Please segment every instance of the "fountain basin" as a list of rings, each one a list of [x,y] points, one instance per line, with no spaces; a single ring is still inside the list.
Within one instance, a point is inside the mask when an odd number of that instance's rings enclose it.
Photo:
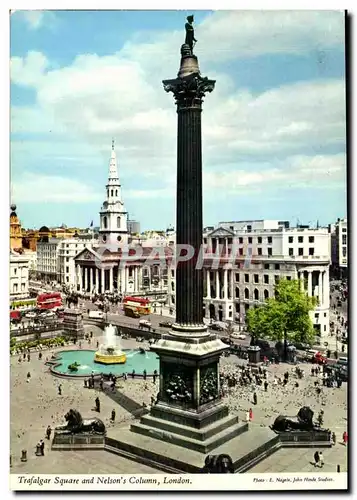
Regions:
[[[114,354],[107,354],[99,351],[95,353],[94,360],[96,363],[107,364],[105,365],[114,364],[124,364],[126,361],[126,355],[123,351],[117,354],[113,353]]]
[[[94,361],[95,354],[94,350],[75,349],[77,350],[68,350],[57,352],[56,358],[47,363],[50,367],[51,372],[55,375],[62,376],[68,376],[72,378],[76,378],[87,377],[94,373],[94,375],[107,374],[112,374],[121,377],[124,373],[129,374],[135,371],[136,376],[142,376],[145,370],[148,376],[152,376],[155,372],[159,373],[159,359],[156,353],[147,350],[144,354],[137,349],[123,349],[123,353],[126,357],[126,362],[110,364],[106,363],[98,363]],[[67,367],[75,362],[79,363],[77,371],[71,372]]]

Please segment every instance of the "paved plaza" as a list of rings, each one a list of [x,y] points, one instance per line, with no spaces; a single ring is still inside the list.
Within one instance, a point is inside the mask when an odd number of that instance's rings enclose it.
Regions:
[[[116,403],[112,393],[84,388],[83,380],[67,379],[54,377],[44,362],[46,356],[50,357],[53,350],[43,351],[43,360],[39,361],[37,353],[32,353],[30,362],[26,361],[19,363],[18,356],[11,357],[11,437],[12,473],[161,473],[156,470],[104,451],[50,451],[46,438],[45,457],[35,457],[35,448],[38,441],[44,439],[46,427],[50,424],[53,430],[55,426],[66,424],[62,416],[71,408],[77,408],[85,418],[97,416],[102,419],[107,427],[109,436],[111,428],[117,432],[123,427],[127,428],[134,419],[133,408],[145,405],[150,406],[152,396],[156,396],[158,389],[158,379],[154,385],[151,379],[119,381],[117,388],[119,392],[125,394],[129,401],[133,401],[132,407],[127,404],[121,405]],[[304,364],[305,378],[299,381],[292,374],[293,367],[289,365],[276,365],[268,367],[268,377],[269,387],[266,393],[263,387],[243,387],[237,386],[228,390],[225,400],[233,414],[237,414],[241,420],[245,419],[246,410],[253,408],[253,419],[250,432],[256,427],[271,425],[278,414],[295,416],[301,407],[308,404],[316,414],[323,408],[325,416],[324,426],[337,434],[337,445],[324,451],[325,461],[324,471],[334,472],[338,463],[341,467],[341,472],[347,470],[347,449],[342,443],[342,434],[347,428],[347,384],[343,383],[341,389],[323,388],[322,393],[318,398],[314,385],[316,378],[311,376],[310,371],[312,365]],[[306,472],[315,470],[312,464],[314,449],[281,449],[248,472]],[[234,356],[221,359],[221,370],[226,374],[234,374],[243,361]],[[272,382],[275,376],[280,376],[288,369],[291,374],[287,386],[273,386]],[[122,340],[123,348],[133,348],[139,346],[134,339]],[[94,411],[94,400],[98,394],[102,405],[100,415]],[[28,461],[23,464],[20,460],[22,449],[27,450]],[[116,412],[116,420],[114,424],[110,423],[110,415],[113,408]],[[253,391],[257,392],[258,402],[255,407],[252,402]],[[81,348],[94,348],[93,343],[89,346],[84,340]],[[58,384],[62,384],[62,395],[58,394]],[[30,382],[27,382],[27,372],[31,374]],[[98,337],[94,339],[102,342],[103,338]],[[148,348],[148,343],[139,345]],[[300,387],[294,387],[297,381]]]

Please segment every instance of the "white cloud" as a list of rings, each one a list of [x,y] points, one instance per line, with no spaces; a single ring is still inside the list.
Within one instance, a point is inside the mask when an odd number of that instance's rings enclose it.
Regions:
[[[15,12],[20,15],[27,25],[29,29],[33,30],[37,30],[44,27],[52,29],[55,25],[56,19],[55,13],[52,11],[36,10],[19,10]]]
[[[53,176],[41,175],[29,173],[25,173],[21,178],[12,183],[14,199],[20,200],[24,203],[82,203],[96,200],[100,201],[102,197],[101,193],[94,190],[91,186],[87,185],[81,181],[58,176]]]
[[[203,181],[204,189],[209,192],[231,194],[246,195],[249,187],[249,193],[254,192],[263,192],[270,189],[282,190],[282,187],[292,189],[306,188],[321,189],[338,189],[346,185],[346,158],[344,154],[336,154],[338,155],[295,156],[287,158],[282,162],[278,162],[271,168],[247,171],[237,168],[234,172],[230,171],[203,172]]]
[[[280,182],[289,183],[292,178],[303,184],[312,172],[319,170],[316,158],[325,158],[322,168],[327,168],[326,156],[317,156],[327,147],[343,148],[345,143],[345,88],[342,80],[324,80],[300,82],[279,87],[257,94],[241,88],[224,71],[225,67],[217,65],[218,58],[226,63],[233,59],[281,52],[302,53],[313,50],[322,51],[343,43],[343,14],[334,12],[289,11],[261,12],[215,12],[205,20],[198,29],[197,54],[205,74],[217,79],[216,90],[205,99],[203,118],[203,155],[206,188],[221,185],[230,190]],[[103,164],[107,165],[110,137],[116,137],[119,167],[127,171],[140,172],[157,179],[157,189],[145,191],[129,186],[125,197],[137,198],[165,196],[167,184],[172,193],[172,183],[166,179],[176,173],[176,115],[172,95],[164,92],[161,80],[174,76],[178,69],[180,45],[183,37],[182,32],[150,34],[143,43],[130,41],[118,54],[102,57],[91,54],[79,55],[69,66],[53,70],[44,55],[38,52],[29,52],[25,58],[15,57],[11,61],[11,78],[15,84],[33,87],[37,93],[37,105],[32,108],[12,108],[12,131],[27,133],[51,132],[56,139],[54,143],[59,152],[58,137],[65,141],[70,137],[69,146],[64,143],[62,157],[75,158],[90,145],[92,151],[103,158]],[[256,169],[241,167],[242,157],[246,163],[264,159],[269,165]],[[309,165],[310,157],[301,157],[308,150],[315,163],[309,174],[297,165]],[[335,175],[330,164],[330,175],[324,175],[324,184],[335,182]],[[75,154],[71,146],[75,137],[82,145]],[[23,146],[28,152],[37,145],[25,140]],[[279,163],[276,157],[286,157],[285,163]],[[235,169],[224,169],[229,163]],[[314,185],[320,186],[314,176]]]

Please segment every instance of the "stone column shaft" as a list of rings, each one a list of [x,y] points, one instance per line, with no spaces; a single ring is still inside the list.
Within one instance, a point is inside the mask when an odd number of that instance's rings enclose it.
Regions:
[[[310,271],[308,271],[308,295],[311,296],[313,295],[312,284],[312,272]]]
[[[109,290],[112,294],[113,290],[113,276],[114,276],[113,274],[114,270],[112,266],[109,270]]]
[[[227,277],[228,270],[226,269],[225,268],[223,272],[224,274],[224,278],[223,295],[223,299],[227,299],[228,289],[228,275]]]
[[[101,293],[104,293],[105,291],[105,277],[104,268],[102,268],[101,271]]]
[[[219,270],[216,270],[216,299],[220,299],[220,283],[219,274]]]
[[[207,298],[211,299],[211,291],[210,274],[210,269],[207,269],[206,272],[207,288]]]

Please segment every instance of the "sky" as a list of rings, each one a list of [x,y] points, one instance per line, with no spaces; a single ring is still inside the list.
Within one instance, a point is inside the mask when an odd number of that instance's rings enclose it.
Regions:
[[[173,96],[163,90],[162,80],[176,77],[180,61],[180,47],[184,40],[185,17],[192,12],[195,16],[196,51],[202,75],[216,80],[215,91],[204,98],[202,118],[204,210],[204,226],[213,225],[225,220],[276,219],[315,225],[325,225],[347,215],[344,15],[341,11],[24,11],[13,12],[10,19],[11,77],[11,199],[17,206],[17,212],[25,228],[60,225],[88,227],[92,220],[97,226],[108,173],[112,136],[115,140],[123,198],[129,217],[140,221],[142,229],[162,229],[175,224],[176,143],[177,117]]]

